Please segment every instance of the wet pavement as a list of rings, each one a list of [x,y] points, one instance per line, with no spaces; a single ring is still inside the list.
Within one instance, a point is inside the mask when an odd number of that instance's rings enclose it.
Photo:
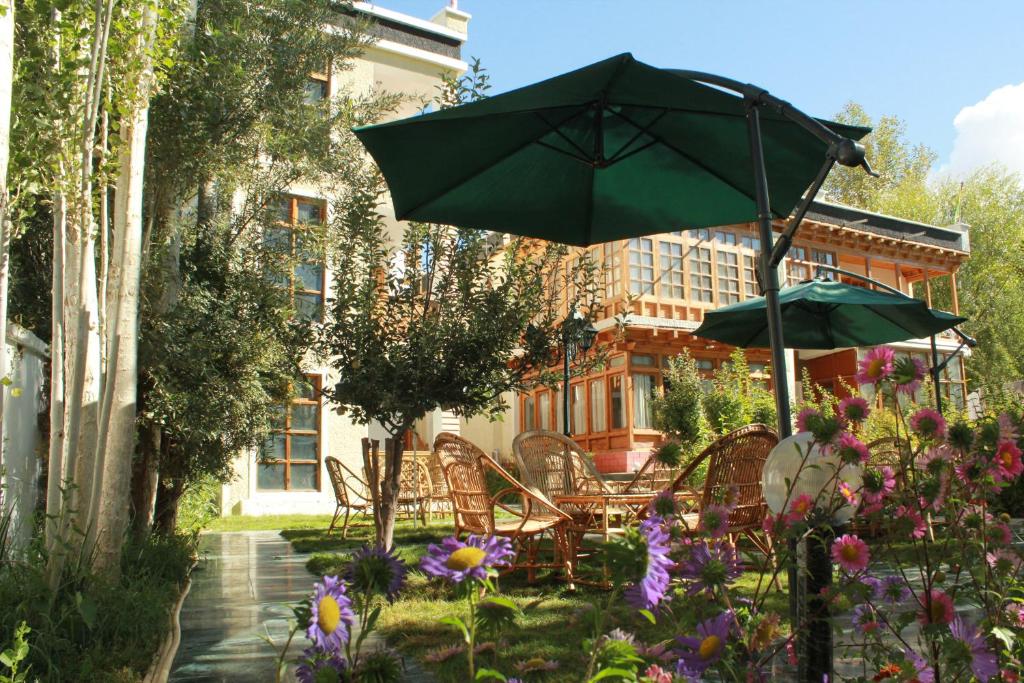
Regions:
[[[169,681],[177,682],[231,683],[245,681],[274,681],[277,657],[288,636],[292,604],[311,594],[314,578],[304,566],[309,554],[293,552],[291,544],[274,531],[206,533],[200,540],[200,561],[192,576],[192,585],[181,612],[182,638]],[[300,630],[289,647],[288,660],[295,660],[308,643]],[[424,673],[413,668],[407,659],[407,681],[431,681]],[[379,646],[382,641],[371,636],[367,641],[368,647]],[[291,665],[285,680],[294,680]],[[275,642],[276,649],[266,642],[267,635]]]

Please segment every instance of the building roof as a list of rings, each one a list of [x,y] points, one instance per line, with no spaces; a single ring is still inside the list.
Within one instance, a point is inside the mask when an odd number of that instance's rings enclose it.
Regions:
[[[903,241],[918,243],[966,252],[970,251],[968,226],[962,223],[944,227],[936,226],[877,213],[839,204],[816,200],[811,205],[806,215],[807,219],[823,223],[856,229]]]
[[[376,39],[392,41],[399,44],[433,53],[454,59],[461,59],[461,46],[468,39],[466,34],[431,20],[427,20],[384,8],[371,2],[359,2],[352,3],[353,13],[369,17],[374,20],[367,31]],[[468,14],[451,8],[444,8],[447,13],[456,13],[468,19]]]

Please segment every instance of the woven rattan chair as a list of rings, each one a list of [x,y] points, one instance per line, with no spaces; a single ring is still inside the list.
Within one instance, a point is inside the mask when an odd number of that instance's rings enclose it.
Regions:
[[[626,484],[620,491],[624,493],[658,492],[666,489],[675,480],[678,468],[674,468],[660,461],[657,456],[656,450],[647,459],[642,466],[636,473],[633,479]]]
[[[571,519],[542,496],[530,491],[495,461],[466,439],[450,433],[440,433],[434,444],[451,497],[457,536],[466,533],[503,536],[512,540],[517,554],[510,569],[527,569],[529,582],[534,580],[537,568],[563,569],[567,581],[572,581],[572,555],[569,540],[569,526]],[[495,472],[507,485],[495,494],[489,493],[487,471]],[[552,555],[549,561],[540,560],[542,541],[550,537]],[[518,498],[518,506],[504,502],[510,497]],[[495,516],[496,508],[506,513],[500,519]]]
[[[549,501],[560,495],[582,495],[608,493],[615,493],[595,469],[591,460],[573,440],[559,433],[542,430],[522,432],[513,439],[513,452],[524,483],[543,494]]]
[[[433,487],[429,469],[424,459],[413,453],[406,453],[402,465],[399,486],[399,493],[397,501],[397,515],[408,520],[418,516],[426,525],[430,515],[431,502]],[[385,469],[382,462],[379,467],[380,477],[383,477]]]
[[[329,476],[336,497],[336,508],[328,531],[328,535],[332,533],[343,510],[344,518],[341,524],[341,537],[346,539],[349,521],[351,512],[362,513],[365,517],[372,506],[369,497],[367,484],[359,477],[333,456],[328,456],[325,461]]]
[[[444,516],[452,512],[451,499],[447,484],[443,474],[441,461],[436,450],[432,450],[431,454],[427,462],[432,487],[430,493],[430,508],[432,512]]]
[[[733,542],[741,535],[747,536],[757,548],[768,555],[771,549],[770,540],[760,532],[768,510],[763,496],[762,473],[765,459],[778,442],[777,433],[766,425],[747,425],[716,440],[688,464],[667,489],[678,493],[686,490],[686,482],[701,463],[709,462],[703,490],[699,495],[699,508],[722,500],[732,492],[735,505],[728,522],[728,535]],[[699,524],[699,511],[682,515],[682,521],[690,531],[697,531]]]

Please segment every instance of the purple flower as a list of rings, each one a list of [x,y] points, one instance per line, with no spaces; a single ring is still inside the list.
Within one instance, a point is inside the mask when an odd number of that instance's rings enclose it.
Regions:
[[[928,664],[926,660],[915,651],[908,649],[904,651],[904,657],[914,668],[916,672],[916,679],[922,683],[935,683],[935,679],[934,670]]]
[[[985,640],[976,628],[957,616],[950,625],[950,628],[953,638],[960,642],[964,648],[965,654],[969,655],[971,669],[975,676],[983,683],[988,681],[999,672],[997,656],[987,648]]]
[[[678,566],[678,577],[692,581],[686,590],[687,594],[693,596],[705,591],[712,592],[739,577],[741,570],[734,545],[722,541],[711,545],[701,540],[690,545],[688,557]]]
[[[346,571],[345,578],[353,591],[368,595],[382,595],[392,604],[405,583],[407,570],[405,563],[397,557],[393,548],[389,551],[378,545],[374,546],[365,545],[353,555]]]
[[[911,597],[912,593],[905,580],[901,577],[897,575],[889,575],[882,579],[880,587],[876,593],[877,599],[886,601],[894,605],[898,605],[906,603]]]
[[[700,518],[701,529],[710,536],[716,539],[725,536],[728,531],[729,519],[732,509],[728,506],[720,504],[709,504],[701,511]]]
[[[685,648],[680,652],[680,657],[677,667],[677,672],[687,675],[702,674],[711,666],[720,660],[725,650],[730,630],[734,618],[732,611],[726,611],[711,619],[703,622],[697,626],[697,637],[678,637],[677,642]]]
[[[296,679],[299,683],[315,683],[319,680],[327,680],[326,676],[320,672],[333,670],[335,680],[341,680],[346,667],[346,662],[339,652],[324,653],[314,648],[307,648],[303,653],[298,666],[295,671]]]
[[[875,609],[870,604],[862,604],[856,606],[853,611],[852,623],[856,631],[862,635],[868,635],[875,632],[879,628],[878,615]]]
[[[322,582],[315,585],[314,593],[311,599],[311,616],[306,634],[319,650],[329,653],[338,652],[348,639],[349,632],[354,620],[354,614],[351,608],[351,601],[345,593],[344,583],[337,576],[324,576]]]
[[[663,520],[657,516],[651,516],[640,525],[640,531],[645,540],[647,555],[646,569],[643,578],[624,592],[624,596],[627,602],[636,609],[653,609],[664,598],[670,582],[668,569],[674,565],[669,556],[669,537],[664,527]]]
[[[453,536],[443,539],[441,545],[429,544],[428,553],[421,558],[420,567],[431,576],[445,578],[454,583],[460,583],[469,578],[480,580],[486,579],[491,568],[508,564],[507,558],[515,556],[510,539],[494,536],[488,537],[469,535],[464,543]]]

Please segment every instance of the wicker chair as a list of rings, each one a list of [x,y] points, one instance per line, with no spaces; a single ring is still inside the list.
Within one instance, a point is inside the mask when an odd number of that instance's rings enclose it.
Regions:
[[[685,482],[702,462],[708,461],[708,469],[703,489],[699,496],[699,504],[701,508],[723,499],[731,490],[735,490],[735,506],[728,520],[728,535],[733,542],[741,535],[746,535],[758,549],[767,554],[771,551],[770,539],[759,534],[768,511],[764,498],[761,479],[764,462],[779,440],[776,432],[767,426],[756,424],[740,428],[716,440],[687,465],[666,490],[678,493],[686,490]],[[682,521],[690,531],[696,531],[699,524],[699,513],[682,514]]]
[[[432,451],[427,463],[432,487],[430,493],[430,508],[432,513],[436,513],[442,517],[452,512],[451,499],[447,484],[443,474],[443,470],[440,458],[436,450]]]
[[[541,568],[562,569],[568,582],[572,581],[572,557],[569,535],[570,518],[542,496],[530,491],[496,462],[468,440],[450,433],[440,433],[434,444],[451,497],[454,514],[456,536],[466,533],[503,536],[511,539],[517,554],[510,569],[526,569],[531,583],[535,578],[536,570]],[[487,470],[497,474],[508,486],[492,496],[487,485]],[[548,535],[552,541],[552,556],[550,561],[540,561],[541,541]],[[513,518],[496,519],[494,511],[497,507]],[[519,498],[519,506],[513,506],[502,501],[511,496]]]
[[[329,476],[336,497],[336,508],[328,531],[328,535],[332,533],[344,509],[344,518],[341,524],[341,536],[346,539],[350,515],[353,511],[367,515],[372,505],[369,498],[367,483],[359,477],[333,456],[328,456],[325,461]]]
[[[647,459],[642,466],[636,473],[633,479],[626,484],[621,490],[622,493],[658,492],[666,489],[676,479],[677,469],[660,461],[657,457],[657,451],[654,451]]]
[[[513,451],[516,462],[525,483],[551,500],[560,495],[580,495],[610,493],[615,493],[595,469],[590,459],[572,439],[556,432],[537,430],[520,433],[513,439]]]
[[[418,517],[426,524],[430,516],[430,512],[433,488],[432,482],[428,466],[419,456],[407,453],[413,457],[404,458],[400,476],[399,491],[397,502],[397,515],[407,519]],[[379,467],[380,477],[384,475],[383,462]]]

